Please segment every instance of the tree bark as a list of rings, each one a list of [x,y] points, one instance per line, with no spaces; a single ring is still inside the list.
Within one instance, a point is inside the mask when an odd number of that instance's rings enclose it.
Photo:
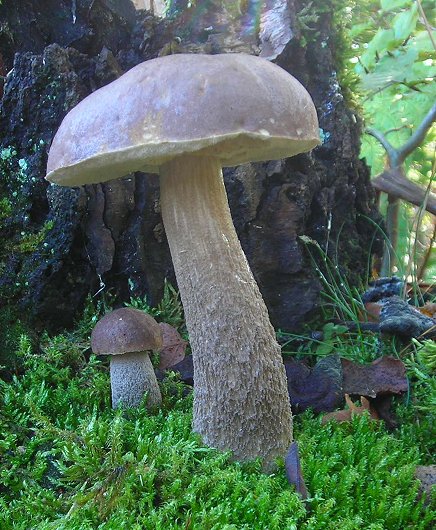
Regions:
[[[3,0],[0,11],[5,30],[0,37],[0,51],[3,55],[8,73],[0,109],[0,151],[11,147],[16,154],[0,163],[4,177],[0,182],[0,199],[13,213],[0,219],[0,304],[10,304],[31,318],[33,328],[56,330],[71,325],[90,294],[96,301],[109,294],[118,306],[133,297],[147,296],[147,302],[155,306],[162,296],[164,277],[176,284],[160,212],[158,176],[129,175],[122,180],[80,190],[49,188],[43,179],[49,145],[63,117],[80,100],[140,62],[174,51],[173,42],[184,52],[223,53],[238,51],[263,54],[267,48],[276,62],[305,85],[316,104],[325,142],[311,153],[289,159],[225,169],[224,179],[235,228],[275,327],[288,331],[297,330],[319,310],[321,287],[298,236],[307,235],[327,249],[351,284],[358,285],[367,271],[370,254],[380,246],[379,238],[374,237],[374,224],[380,220],[366,165],[358,159],[360,126],[338,83],[336,53],[338,36],[333,23],[333,6],[318,13],[304,36],[297,17],[311,2],[297,0],[266,2],[277,8],[267,20],[262,36],[267,44],[259,51],[257,17],[249,9],[240,17],[234,8],[230,14],[221,9],[223,2],[195,3],[173,21],[162,21],[140,11],[132,21],[130,1],[78,0],[74,23],[71,1],[39,0]],[[21,243],[24,238],[35,235],[35,245],[30,249]],[[51,223],[51,229],[43,231],[46,222]]]
[[[371,181],[373,186],[379,191],[386,193],[392,197],[404,200],[420,207],[425,204],[425,210],[436,216],[436,196],[430,191],[429,193],[425,190],[405,177],[402,168],[395,167],[380,174]]]
[[[270,465],[276,457],[284,455],[292,440],[292,421],[285,372],[273,327],[270,323],[267,309],[252,274],[234,229],[223,181],[220,163],[217,159],[184,156],[166,164],[161,170],[161,201],[162,213],[185,314],[193,356],[195,384],[193,426],[207,444],[222,450],[231,450],[237,460],[248,460],[261,457]]]
[[[397,253],[396,253],[398,241],[398,228],[400,209],[400,202],[398,197],[389,195],[388,200],[387,210],[385,223],[386,227],[387,240],[385,242],[385,249],[383,255],[380,273],[381,277],[387,277],[391,275],[394,267],[397,265]]]

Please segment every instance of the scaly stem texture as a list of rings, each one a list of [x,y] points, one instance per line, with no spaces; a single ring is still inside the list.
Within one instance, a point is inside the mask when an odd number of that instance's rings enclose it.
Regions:
[[[161,197],[162,215],[182,300],[193,354],[194,372],[194,430],[202,436],[205,443],[221,450],[231,450],[237,460],[247,460],[262,456],[267,466],[275,457],[284,455],[292,439],[292,419],[285,372],[280,352],[266,307],[248,264],[235,231],[230,213],[219,159],[184,156],[176,159],[161,168]]]
[[[112,407],[138,407],[146,393],[148,393],[146,405],[149,408],[160,405],[162,401],[161,395],[152,363],[147,352],[140,352],[136,353],[128,353],[121,355],[112,355],[110,362],[110,369],[112,400]]]

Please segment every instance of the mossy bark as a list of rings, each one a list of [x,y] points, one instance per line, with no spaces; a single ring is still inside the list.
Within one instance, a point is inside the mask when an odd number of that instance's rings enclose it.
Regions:
[[[184,308],[194,361],[194,430],[200,433],[205,443],[222,450],[231,450],[238,461],[261,457],[269,464],[278,456],[284,456],[292,438],[292,420],[284,367],[266,307],[237,237],[230,214],[219,161],[212,158],[180,157],[161,168],[161,201],[162,215]]]

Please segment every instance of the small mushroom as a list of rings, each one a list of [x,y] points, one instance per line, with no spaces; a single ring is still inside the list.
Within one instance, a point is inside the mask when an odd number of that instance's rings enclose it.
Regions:
[[[110,355],[110,371],[112,398],[112,408],[120,406],[129,407],[137,407],[141,402],[145,393],[148,393],[147,402],[147,407],[159,406],[162,400],[160,391],[152,363],[148,353],[153,350],[159,350],[162,346],[162,336],[161,329],[156,321],[149,315],[139,310],[131,308],[121,308],[106,314],[96,325],[91,336],[91,343],[92,351],[98,355]]]
[[[117,80],[93,93],[71,110],[62,123],[53,141],[49,155],[46,179],[61,185],[75,186],[100,182],[120,177],[134,171],[160,173],[161,211],[183,305],[192,349],[195,377],[193,426],[206,444],[224,450],[232,450],[235,458],[245,460],[261,457],[267,462],[285,454],[292,440],[292,419],[284,366],[268,312],[234,229],[222,175],[222,168],[254,161],[276,160],[308,151],[320,143],[316,111],[309,94],[298,81],[278,66],[258,57],[238,53],[218,55],[171,55],[147,61],[133,68]]]

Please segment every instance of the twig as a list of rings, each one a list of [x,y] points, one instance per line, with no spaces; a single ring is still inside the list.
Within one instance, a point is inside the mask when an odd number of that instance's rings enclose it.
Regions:
[[[412,127],[411,124],[405,124],[399,127],[390,129],[386,131],[385,132],[384,134],[385,136],[389,134],[394,132],[398,132],[401,130],[405,129],[409,129]]]
[[[373,92],[369,94],[362,100],[362,104],[369,100],[374,96],[393,85],[397,84],[397,82],[395,81],[390,81],[384,85]]]
[[[428,246],[423,258],[423,259],[417,272],[417,279],[420,280],[423,276],[429,260],[432,254],[433,246],[436,240],[436,220],[434,223],[432,236],[430,238]],[[427,189],[426,198],[428,200],[433,180],[436,176],[436,147],[435,149],[432,167],[432,175]]]
[[[422,280],[430,258],[432,256],[433,250],[433,246],[436,241],[436,222],[435,222],[432,236],[431,236],[425,253],[422,261],[417,272],[417,279],[418,281]]]
[[[415,87],[420,84],[427,84],[430,82],[426,80],[422,80],[416,81],[411,87],[411,83],[407,83],[403,81],[393,79],[381,87],[368,94],[361,102],[364,103],[372,98],[384,90],[394,85],[401,85],[414,90],[421,91]]]
[[[421,1],[422,0],[417,0],[417,3],[419,11],[423,21],[423,23],[429,35],[429,37],[432,43],[435,50],[436,52],[436,43],[433,36],[432,32],[432,28],[429,23],[422,6]]]
[[[402,166],[407,156],[413,152],[423,141],[432,124],[436,118],[436,104],[435,102],[418,127],[406,142],[399,148],[394,148],[383,133],[374,129],[368,129],[366,132],[376,138],[384,148],[386,152],[390,171],[384,172],[381,176],[395,173],[391,170],[402,170]],[[386,217],[386,229],[391,245],[384,250],[381,269],[381,274],[385,275],[389,274],[395,261],[395,253],[393,252],[396,248],[398,229],[399,201],[399,194],[393,195],[389,193],[389,200]],[[410,188],[411,183],[405,176],[401,188]],[[428,206],[429,192],[424,195],[425,204],[424,209]],[[387,184],[392,185],[388,180]]]
[[[417,128],[406,143],[402,147],[398,149],[398,156],[401,164],[405,160],[407,156],[415,150],[423,141],[428,131],[436,119],[436,101],[426,115],[419,126]]]
[[[392,168],[399,167],[404,162],[408,155],[412,153],[423,141],[428,131],[436,119],[436,103],[434,103],[420,124],[408,140],[399,148],[394,148],[383,133],[371,128],[366,130],[367,133],[377,139],[386,151],[388,157],[389,165]]]
[[[396,168],[387,170],[375,177],[371,182],[374,188],[389,195],[406,201],[419,207],[422,207],[434,215],[436,215],[436,198],[431,191],[432,178],[429,183],[429,186],[425,189],[405,177],[401,168]]]
[[[366,133],[376,138],[379,142],[384,148],[388,156],[389,166],[395,167],[392,162],[396,157],[397,151],[387,139],[385,135],[379,131],[372,128],[366,129]]]

